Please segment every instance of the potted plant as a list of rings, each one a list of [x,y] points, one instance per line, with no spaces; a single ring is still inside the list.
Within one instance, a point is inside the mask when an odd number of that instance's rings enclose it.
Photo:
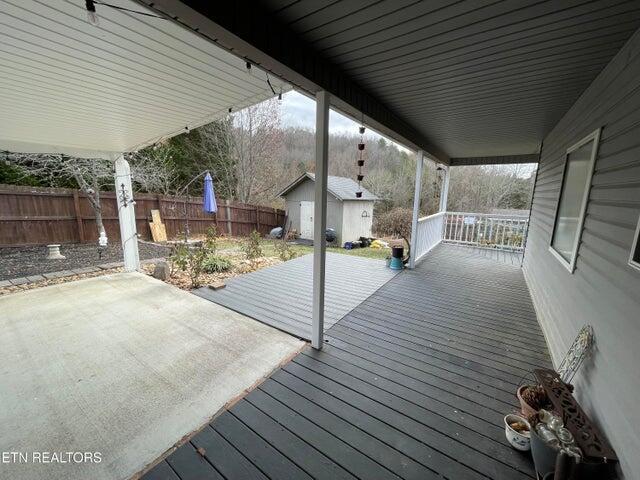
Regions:
[[[522,412],[524,417],[528,418],[536,414],[541,409],[550,407],[550,401],[544,389],[541,385],[523,385],[517,389],[517,397],[520,403]]]

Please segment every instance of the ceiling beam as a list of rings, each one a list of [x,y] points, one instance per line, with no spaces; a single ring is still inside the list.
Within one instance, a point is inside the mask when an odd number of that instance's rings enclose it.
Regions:
[[[289,28],[275,19],[260,3],[252,0],[236,0],[228,2],[203,2],[191,0],[136,0],[144,5],[172,18],[177,22],[252,63],[274,74],[301,90],[313,95],[323,89],[331,94],[333,108],[358,121],[362,121],[374,130],[411,149],[424,151],[426,155],[443,164],[448,164],[449,158],[445,152],[433,145],[419,132],[396,114],[379,99],[367,92],[339,68],[321,57]]]
[[[450,158],[450,166],[490,165],[509,164],[539,163],[539,153],[534,154],[513,155],[501,156],[468,157],[456,157]]]

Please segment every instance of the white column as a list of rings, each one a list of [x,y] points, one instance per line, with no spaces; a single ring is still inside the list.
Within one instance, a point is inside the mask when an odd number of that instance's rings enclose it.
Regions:
[[[412,222],[410,244],[410,250],[409,268],[413,269],[415,266],[415,260],[417,252],[417,231],[420,205],[421,187],[421,183],[423,170],[424,156],[423,151],[419,150],[417,153],[416,168],[416,172],[413,209],[412,216]]]
[[[122,246],[124,257],[124,266],[126,272],[135,271],[139,269],[139,258],[134,204],[131,180],[131,176],[129,164],[122,155],[115,160],[115,179],[116,197],[118,208],[118,213]]]
[[[328,134],[329,112],[329,94],[325,91],[321,91],[316,94],[316,122],[315,183],[314,224],[313,291],[312,316],[312,346],[316,349],[321,349],[323,345],[325,284],[325,268],[326,246],[325,236],[326,224],[328,168]]]
[[[442,188],[440,195],[440,199],[439,212],[446,212],[448,196],[449,186],[450,171],[448,166],[442,166],[444,173]]]

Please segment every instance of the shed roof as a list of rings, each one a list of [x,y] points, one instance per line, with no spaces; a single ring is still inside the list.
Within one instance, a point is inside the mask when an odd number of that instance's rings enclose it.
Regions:
[[[359,187],[357,182],[350,178],[335,176],[328,176],[328,191],[339,200],[344,201],[375,201],[381,199],[363,187]],[[315,181],[315,177],[314,173],[306,172],[279,193],[278,196],[284,196],[296,188],[306,180]],[[362,191],[362,197],[357,199],[356,195],[356,191]]]

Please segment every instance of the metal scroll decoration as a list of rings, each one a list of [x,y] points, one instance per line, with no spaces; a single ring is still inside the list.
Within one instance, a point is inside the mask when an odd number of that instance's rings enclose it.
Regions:
[[[561,380],[566,383],[570,383],[584,361],[591,353],[594,343],[594,333],[591,325],[585,325],[581,329],[570,348],[563,359],[557,371]]]
[[[534,374],[537,380],[541,384],[557,412],[561,413],[565,426],[572,433],[577,444],[587,459],[604,462],[614,462],[618,460],[616,454],[604,436],[592,422],[577,402],[567,384],[561,380],[557,373],[552,370],[544,369],[535,369]]]
[[[363,173],[363,169],[365,161],[364,157],[365,153],[365,146],[364,139],[365,127],[360,125],[359,130],[360,136],[360,140],[358,144],[358,156],[357,160],[358,172],[357,178],[358,186],[358,191],[356,191],[356,198],[361,198],[363,193],[362,190],[361,183],[364,177]]]

